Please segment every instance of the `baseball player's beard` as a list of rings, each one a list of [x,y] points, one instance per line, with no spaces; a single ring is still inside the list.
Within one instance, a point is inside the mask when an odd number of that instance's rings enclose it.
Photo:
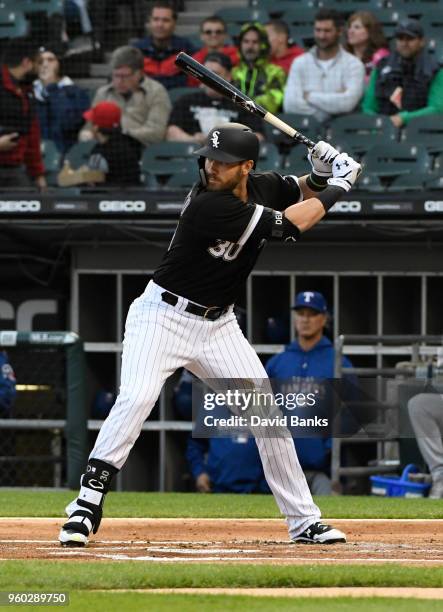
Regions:
[[[219,177],[213,182],[213,177],[209,176],[208,177],[207,191],[229,190],[232,191],[237,187],[240,182],[241,178],[241,170],[239,170],[237,175],[233,178],[229,180],[224,180]]]

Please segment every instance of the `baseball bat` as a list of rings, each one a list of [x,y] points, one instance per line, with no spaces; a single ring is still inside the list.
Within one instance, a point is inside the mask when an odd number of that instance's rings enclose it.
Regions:
[[[194,77],[247,111],[260,117],[292,138],[297,141],[304,144],[309,148],[313,148],[316,144],[300,132],[269,112],[263,107],[255,102],[229,82],[213,72],[184,52],[180,52],[176,57],[175,64],[184,72]]]

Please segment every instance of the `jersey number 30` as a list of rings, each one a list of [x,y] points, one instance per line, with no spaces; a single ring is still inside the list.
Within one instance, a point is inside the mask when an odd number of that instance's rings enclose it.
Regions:
[[[220,239],[218,239],[216,245],[208,248],[208,252],[215,258],[222,258],[226,261],[231,261],[235,259],[238,255],[243,245],[236,243],[227,241],[223,241]]]

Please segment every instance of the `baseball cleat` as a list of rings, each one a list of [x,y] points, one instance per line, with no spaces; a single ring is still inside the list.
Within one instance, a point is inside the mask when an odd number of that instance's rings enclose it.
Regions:
[[[315,522],[303,532],[297,536],[294,537],[292,541],[296,543],[317,544],[323,544],[346,543],[346,537],[344,533],[333,527],[319,522]]]
[[[65,547],[83,547],[87,546],[88,540],[87,536],[82,533],[69,529],[62,528],[60,531],[59,538],[60,544]]]

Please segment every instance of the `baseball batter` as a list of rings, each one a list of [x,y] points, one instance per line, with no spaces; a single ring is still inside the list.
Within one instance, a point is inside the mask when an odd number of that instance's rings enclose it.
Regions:
[[[209,132],[205,146],[197,151],[201,179],[188,194],[174,235],[163,260],[143,294],[132,303],[128,313],[123,344],[121,383],[118,397],[98,436],[82,478],[79,496],[65,508],[69,519],[61,529],[59,537],[62,546],[85,546],[91,531],[96,534],[102,517],[102,507],[113,477],[123,465],[158,397],[165,380],[179,368],[184,367],[202,379],[268,379],[267,374],[259,358],[240,330],[233,312],[233,304],[267,240],[297,240],[300,234],[315,225],[336,201],[352,187],[362,169],[352,158],[322,141],[317,143],[308,158],[312,166],[311,174],[303,177],[283,176],[275,172],[253,173],[259,153],[259,143],[254,133],[245,125],[230,123],[215,127]],[[325,543],[346,542],[345,534],[320,522],[320,512],[313,500],[297,457],[292,437],[256,437],[266,479],[281,511],[286,517],[290,537],[294,542]]]

